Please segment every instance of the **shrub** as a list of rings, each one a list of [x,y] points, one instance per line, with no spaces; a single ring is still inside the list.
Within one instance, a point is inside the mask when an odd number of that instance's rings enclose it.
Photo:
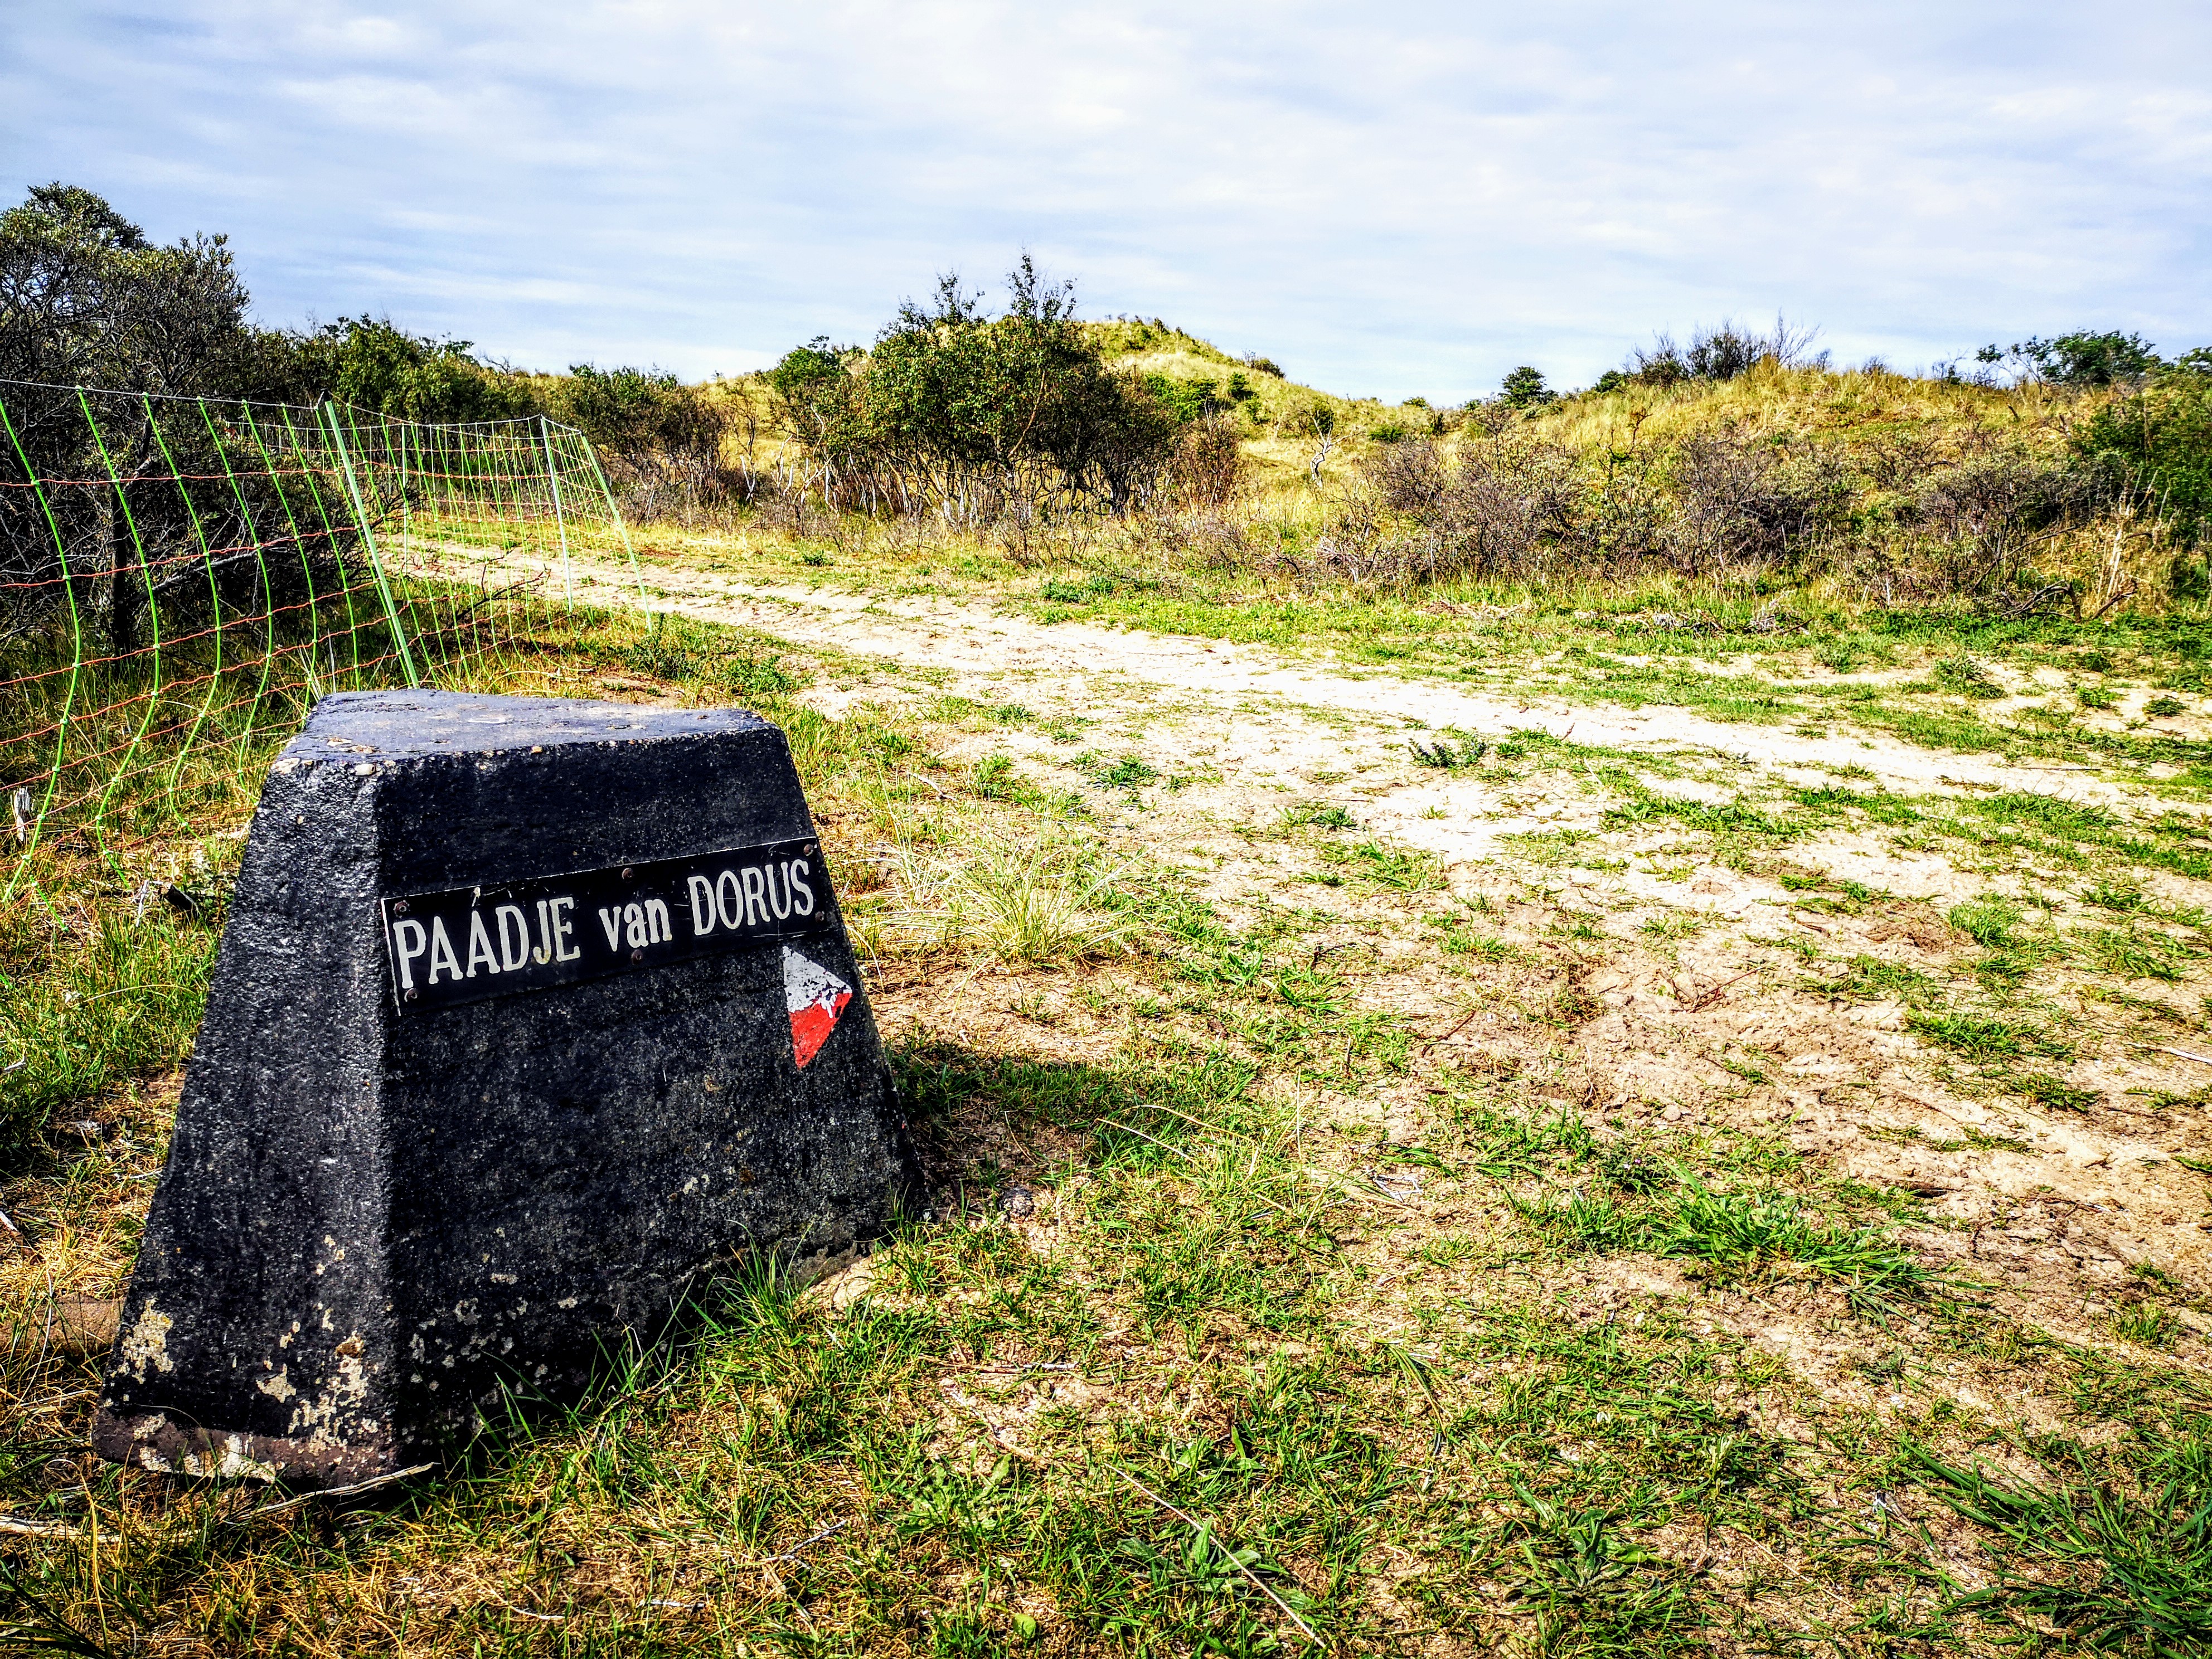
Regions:
[[[1226,416],[1214,416],[1187,425],[1177,438],[1170,469],[1176,499],[1182,506],[1219,509],[1236,497],[1243,478],[1244,459],[1238,430]]]
[[[684,385],[673,374],[625,367],[605,371],[579,363],[556,388],[551,400],[556,416],[580,428],[600,451],[611,480],[624,490],[626,508],[635,517],[653,518],[682,507],[718,500],[727,492],[720,452],[727,422],[726,410],[701,388]]]
[[[1531,366],[1524,365],[1514,368],[1502,382],[1499,401],[1511,408],[1527,408],[1539,406],[1553,401],[1556,395],[1547,387],[1543,372]]]
[[[1675,512],[1665,538],[1676,567],[1690,575],[1717,568],[1795,563],[1810,547],[1844,525],[1850,502],[1850,483],[1826,450],[1815,450],[1796,460],[1787,460],[1772,447],[1716,434],[1696,436],[1682,444],[1673,465]]]
[[[410,335],[387,319],[364,316],[342,319],[316,330],[264,343],[262,373],[294,401],[326,398],[405,419],[437,422],[480,422],[528,416],[540,412],[539,400],[526,378],[487,366],[472,357],[471,341]]]
[[[1362,471],[1366,489],[1345,506],[1322,552],[1324,564],[1338,574],[1408,583],[1469,574],[1494,575],[1529,572],[1545,562],[1552,548],[1574,537],[1583,492],[1571,456],[1552,446],[1498,442],[1451,453],[1431,440],[1412,440],[1391,445],[1370,459]]]
[[[1763,362],[1771,362],[1779,368],[1826,367],[1828,354],[1808,350],[1816,331],[1792,328],[1778,314],[1771,333],[1741,328],[1726,318],[1716,327],[1694,329],[1687,347],[1678,347],[1665,332],[1656,336],[1652,347],[1632,351],[1631,365],[1612,386],[1601,384],[1600,390],[1612,390],[1630,380],[1662,389],[1687,380],[1724,381],[1737,378]]]
[[[2167,376],[2135,395],[2105,404],[2083,422],[2073,439],[2075,453],[2088,461],[2104,460],[2120,465],[2155,501],[2177,537],[2185,546],[2197,544],[2212,521],[2212,375],[2185,371]]]
[[[1993,343],[1981,348],[1976,357],[1985,365],[2010,362],[2021,377],[2071,387],[2092,387],[2137,380],[2157,371],[2163,364],[2150,343],[2130,332],[2079,331],[2047,340],[2033,337],[2002,350]]]
[[[839,434],[858,420],[859,383],[853,371],[865,355],[857,346],[834,347],[826,336],[817,336],[808,344],[793,349],[770,370],[766,377],[779,421],[805,442],[817,450],[834,451],[842,447]]]
[[[1986,453],[1929,476],[1905,513],[1908,523],[1930,556],[1929,574],[1944,592],[1988,594],[2008,587],[2022,572],[2027,553],[2045,531],[2094,510],[2104,495],[2100,480],[2080,469],[2007,450]]]
[[[1218,383],[1211,380],[1182,380],[1162,374],[1148,374],[1142,376],[1142,383],[1153,398],[1181,423],[1189,424],[1218,413],[1236,401],[1218,396]]]
[[[994,318],[950,275],[940,279],[933,305],[905,304],[866,354],[836,350],[820,339],[787,356],[769,377],[772,390],[797,436],[822,468],[823,487],[843,505],[885,506],[993,520],[1011,511],[1025,519],[1041,507],[1098,507],[1119,514],[1166,495],[1180,459],[1190,458],[1210,468],[1203,489],[1218,489],[1219,460],[1204,440],[1185,444],[1182,432],[1225,406],[1207,386],[1148,380],[1108,368],[1097,343],[1075,322],[1073,284],[1047,284],[1026,255],[1008,277],[1008,307]]]

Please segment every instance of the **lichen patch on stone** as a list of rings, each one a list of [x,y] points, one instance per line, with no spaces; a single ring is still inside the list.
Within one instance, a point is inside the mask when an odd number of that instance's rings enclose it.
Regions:
[[[256,1380],[254,1386],[259,1391],[281,1401],[294,1398],[298,1391],[289,1381],[287,1368],[279,1368],[273,1375]]]
[[[174,1363],[167,1350],[167,1334],[175,1322],[170,1316],[157,1310],[155,1298],[149,1297],[120,1346],[119,1363],[137,1382],[145,1382],[149,1365],[163,1373],[173,1370]]]

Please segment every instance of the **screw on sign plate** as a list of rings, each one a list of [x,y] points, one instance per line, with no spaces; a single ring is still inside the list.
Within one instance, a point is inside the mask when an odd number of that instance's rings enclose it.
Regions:
[[[621,878],[626,881],[634,879],[634,870],[632,866],[624,866],[621,872]]]
[[[642,948],[633,948],[629,953],[629,959],[633,962],[641,962],[644,958],[644,952]]]
[[[394,902],[393,908],[395,914],[405,914],[408,909],[408,902],[404,899]]]

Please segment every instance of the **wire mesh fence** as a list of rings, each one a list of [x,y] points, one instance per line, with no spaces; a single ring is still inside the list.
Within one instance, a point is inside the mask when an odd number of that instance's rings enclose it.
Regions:
[[[58,844],[110,859],[235,788],[250,757],[291,734],[314,699],[331,690],[427,684],[464,685],[550,637],[574,607],[578,562],[613,559],[635,576],[626,528],[592,449],[582,434],[540,417],[462,427],[410,423],[329,403],[307,408],[0,383],[0,779],[14,837],[4,891],[12,895]]]

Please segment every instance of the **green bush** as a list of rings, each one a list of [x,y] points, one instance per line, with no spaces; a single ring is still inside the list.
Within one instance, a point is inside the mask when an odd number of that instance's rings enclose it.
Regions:
[[[1547,387],[1544,373],[1532,366],[1525,365],[1514,368],[1504,380],[1499,396],[1500,402],[1510,408],[1526,408],[1538,406],[1553,401],[1556,394]]]
[[[719,496],[725,487],[720,451],[727,421],[726,408],[696,386],[685,386],[676,375],[626,367],[605,370],[578,363],[567,379],[557,383],[549,401],[555,416],[581,429],[598,447],[617,481],[627,486],[633,508],[648,515],[667,504],[662,497],[670,490],[688,501]]]
[[[2194,546],[2203,538],[2212,516],[2212,374],[2183,371],[2164,376],[2144,390],[2098,409],[2076,433],[2073,444],[2078,455],[2088,460],[2107,459],[2126,468],[2136,483],[2151,495],[2184,545]],[[2202,597],[2203,568],[2190,568],[2198,588],[2183,592],[2184,565],[2176,562],[2176,597]]]
[[[263,341],[264,378],[276,381],[290,401],[326,398],[405,419],[437,422],[482,422],[528,416],[541,412],[538,399],[527,379],[479,363],[468,340],[410,335],[388,320],[363,316],[339,319],[311,332]]]
[[[1218,413],[1237,400],[1233,394],[1227,403],[1217,394],[1218,383],[1211,380],[1180,380],[1163,374],[1147,374],[1140,378],[1148,392],[1182,424],[1188,424]],[[1251,396],[1248,386],[1245,395]]]
[[[1101,507],[1119,514],[1155,496],[1175,479],[1183,431],[1226,405],[1211,383],[1176,383],[1109,369],[1097,343],[1074,319],[1072,284],[1047,284],[1026,256],[1008,276],[1009,306],[994,317],[951,276],[941,278],[933,305],[907,302],[867,352],[833,348],[822,337],[787,355],[768,377],[779,411],[821,466],[824,491],[843,506],[1000,511],[1017,501]]]
[[[2033,337],[2003,349],[1991,343],[1977,353],[1978,361],[1990,365],[2008,361],[2019,366],[2024,374],[2059,385],[2075,387],[2100,386],[2149,375],[2165,366],[2150,343],[2130,332],[2079,331],[2047,340]]]

